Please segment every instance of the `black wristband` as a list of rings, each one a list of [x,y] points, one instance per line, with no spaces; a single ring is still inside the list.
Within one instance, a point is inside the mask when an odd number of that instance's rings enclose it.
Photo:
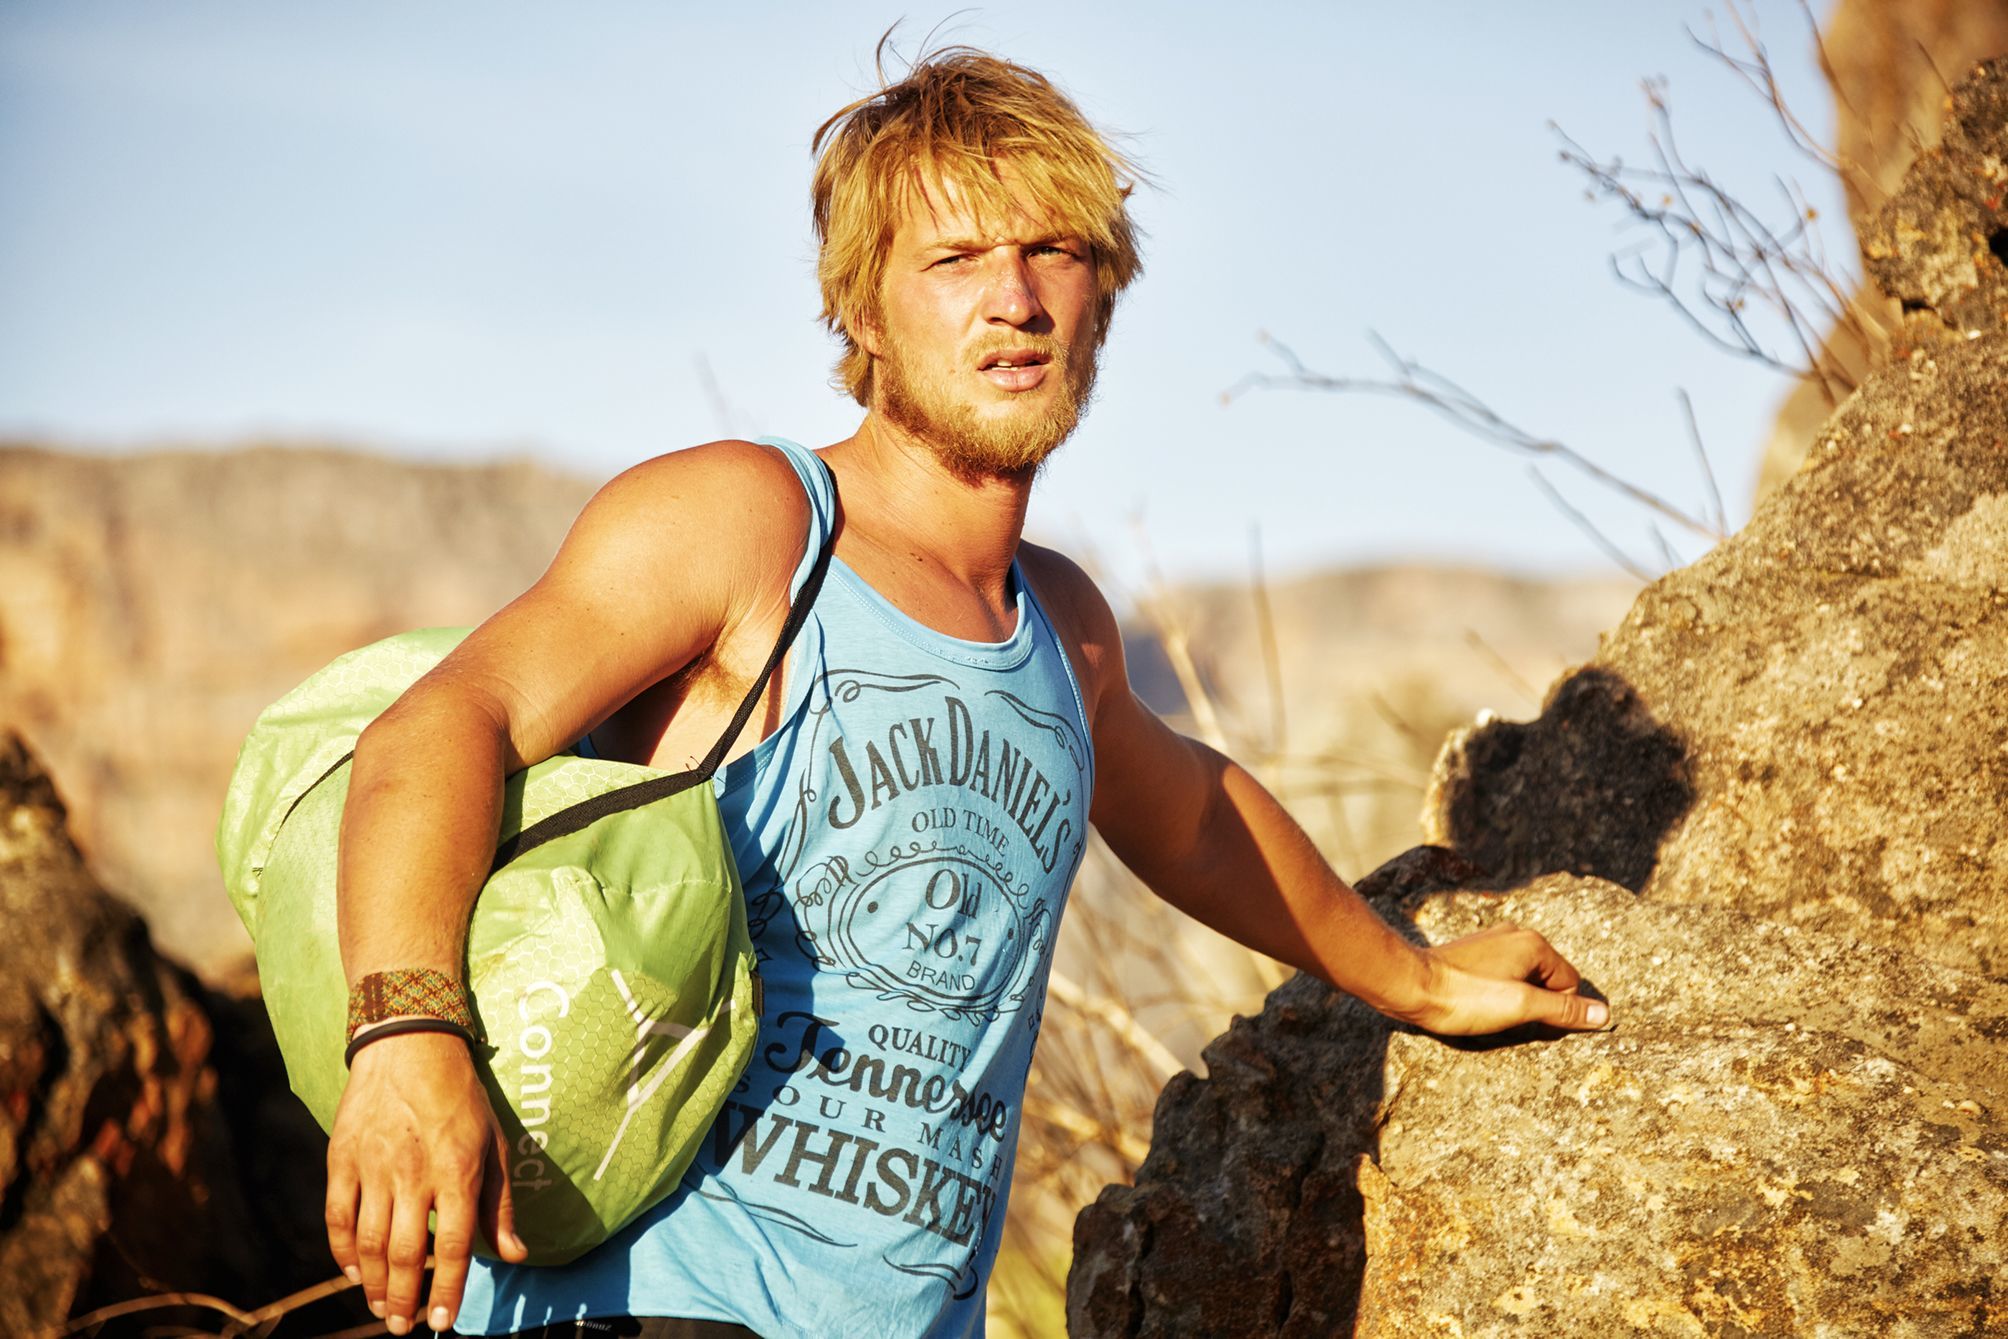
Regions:
[[[344,1057],[345,1068],[352,1066],[354,1056],[362,1047],[380,1038],[403,1034],[425,1032],[445,1033],[457,1036],[467,1043],[471,1051],[476,1043],[474,1035],[468,1028],[449,1020],[425,1017],[411,1017],[388,1021],[375,1025],[355,1036],[347,1045]]]

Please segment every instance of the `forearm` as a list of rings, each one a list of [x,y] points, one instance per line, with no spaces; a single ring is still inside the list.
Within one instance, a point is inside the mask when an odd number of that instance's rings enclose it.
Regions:
[[[457,693],[420,691],[409,694],[368,728],[357,742],[342,826],[338,870],[338,922],[344,968],[351,986],[365,974],[398,968],[432,968],[458,977],[463,970],[465,935],[473,904],[488,874],[497,840],[507,754],[506,735],[491,713]]]
[[[1302,829],[1265,787],[1236,763],[1204,745],[1186,740],[1193,752],[1193,765],[1207,773],[1208,802],[1191,829],[1190,843],[1182,849],[1161,847],[1153,868],[1137,871],[1159,896],[1236,941],[1322,979],[1392,1016],[1415,1020],[1423,1011],[1432,993],[1432,965],[1421,951],[1399,936],[1334,871]]]

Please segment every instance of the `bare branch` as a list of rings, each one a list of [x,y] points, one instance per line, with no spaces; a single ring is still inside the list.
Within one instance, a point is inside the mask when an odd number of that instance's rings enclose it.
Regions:
[[[1653,575],[1634,562],[1614,543],[1604,536],[1586,516],[1569,504],[1537,468],[1530,465],[1528,473],[1554,506],[1573,523],[1617,565],[1643,583],[1649,584],[1654,579]]]
[[[1273,756],[1282,754],[1287,736],[1287,721],[1279,649],[1264,570],[1259,525],[1250,525],[1250,551],[1251,583],[1255,617],[1270,699],[1271,714],[1268,752]]]
[[[1368,337],[1396,372],[1393,380],[1331,376],[1311,371],[1287,345],[1265,334],[1262,339],[1290,371],[1286,376],[1247,373],[1223,395],[1229,401],[1251,390],[1281,388],[1383,394],[1413,399],[1468,432],[1522,454],[1555,458],[1672,522],[1714,543],[1726,537],[1726,527],[1690,515],[1665,499],[1606,470],[1561,442],[1537,436],[1510,422],[1467,389],[1447,377],[1397,353],[1376,334]]]
[[[728,437],[744,437],[748,435],[743,417],[726,395],[706,354],[700,351],[693,356],[694,369],[705,397],[721,432]]]
[[[1852,297],[1854,283],[1831,268],[1813,210],[1793,183],[1775,181],[1786,215],[1776,224],[1684,158],[1675,139],[1666,84],[1656,80],[1646,82],[1651,162],[1647,167],[1628,167],[1621,158],[1600,159],[1558,129],[1562,159],[1588,177],[1591,196],[1623,205],[1645,240],[1614,252],[1611,268],[1621,284],[1668,303],[1686,323],[1715,347],[1797,378],[1814,381],[1832,406],[1854,389],[1853,375],[1831,348],[1830,330],[1867,349],[1881,348],[1890,336],[1881,314]],[[1710,18],[1705,36],[1689,29],[1689,38],[1759,99],[1795,150],[1842,177],[1858,199],[1880,194],[1871,173],[1823,143],[1790,106],[1748,0],[1726,0],[1729,37]],[[1799,11],[1824,68],[1832,71],[1811,8],[1802,0]]]
[[[1704,39],[1689,29],[1688,34],[1694,45],[1736,75],[1769,108],[1793,149],[1838,175],[1857,191],[1879,193],[1872,172],[1824,143],[1791,107],[1779,83],[1769,52],[1759,36],[1753,9],[1747,17],[1737,0],[1727,0],[1726,9],[1737,31],[1744,55],[1733,54],[1717,31],[1712,15],[1709,20],[1709,37]],[[1799,0],[1799,11],[1823,75],[1845,109],[1859,121],[1860,114],[1847,101],[1824,42],[1817,19],[1807,0]]]
[[[1702,439],[1691,400],[1684,388],[1677,388],[1676,394],[1681,406],[1691,442],[1708,489],[1711,505],[1711,513],[1716,529],[1726,533],[1728,526],[1726,510],[1709,457]]]
[[[1661,557],[1665,570],[1672,571],[1685,565],[1684,561],[1674,549],[1657,524],[1648,523],[1648,531]]]
[[[1468,646],[1477,651],[1508,684],[1538,708],[1542,700],[1542,694],[1512,667],[1510,663],[1473,628],[1466,628],[1465,639]]]

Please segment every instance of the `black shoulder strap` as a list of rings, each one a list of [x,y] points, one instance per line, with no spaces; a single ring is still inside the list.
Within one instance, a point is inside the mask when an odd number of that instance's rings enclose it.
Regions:
[[[609,815],[630,810],[676,794],[712,778],[732,744],[743,731],[774,673],[779,668],[818,594],[833,553],[836,527],[834,513],[829,533],[825,537],[815,563],[795,599],[766,665],[755,679],[729,725],[704,758],[695,767],[611,791],[562,809],[503,841],[498,846],[491,873],[539,845],[577,831]],[[834,497],[835,480],[830,476]]]

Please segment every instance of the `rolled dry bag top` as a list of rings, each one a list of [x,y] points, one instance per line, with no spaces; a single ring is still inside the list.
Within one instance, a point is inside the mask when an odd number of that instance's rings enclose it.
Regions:
[[[476,1068],[506,1135],[517,1226],[533,1264],[565,1263],[601,1241],[672,1190],[751,1055],[760,1017],[740,879],[708,779],[746,719],[812,601],[829,557],[825,546],[768,664],[727,734],[700,767],[676,775],[609,760],[559,755],[506,779],[498,865],[477,897],[468,932],[466,974],[484,1047],[475,1048]],[[347,995],[336,921],[336,864],[352,747],[365,726],[458,643],[465,629],[430,629],[395,636],[341,657],[266,710],[242,747],[225,800],[216,846],[228,892],[254,942],[264,997],[293,1089],[329,1129],[344,1085]]]

